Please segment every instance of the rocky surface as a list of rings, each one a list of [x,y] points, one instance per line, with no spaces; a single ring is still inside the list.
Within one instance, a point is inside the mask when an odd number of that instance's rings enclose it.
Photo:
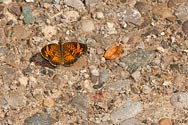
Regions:
[[[5,125],[19,125],[23,124],[32,125],[99,125],[111,125],[115,124],[126,125],[177,125],[188,124],[188,90],[187,79],[188,73],[188,42],[187,38],[188,30],[188,4],[187,0],[0,0],[0,102],[0,124]],[[64,42],[76,41],[87,44],[88,48],[88,52],[77,60],[72,66],[68,67],[60,66],[54,67],[46,60],[42,58],[40,54],[41,48],[50,43],[58,43],[59,41]],[[123,52],[114,59],[105,59],[104,54],[112,45],[121,45]]]

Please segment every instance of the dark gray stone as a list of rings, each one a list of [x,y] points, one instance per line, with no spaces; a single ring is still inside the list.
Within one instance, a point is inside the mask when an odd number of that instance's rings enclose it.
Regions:
[[[130,54],[126,57],[122,58],[121,61],[125,63],[128,67],[128,71],[131,73],[135,72],[138,68],[145,65],[149,63],[154,59],[155,55],[155,51],[151,50],[140,50],[136,51]]]
[[[34,115],[30,117],[25,120],[24,125],[51,125],[55,123],[56,122],[58,121],[56,120],[55,119],[50,117],[50,116],[46,114],[42,114],[36,113],[38,114],[34,114]]]
[[[35,23],[34,22],[34,18],[31,11],[30,7],[26,5],[23,5],[22,8],[22,13],[24,17],[24,23],[29,24]]]

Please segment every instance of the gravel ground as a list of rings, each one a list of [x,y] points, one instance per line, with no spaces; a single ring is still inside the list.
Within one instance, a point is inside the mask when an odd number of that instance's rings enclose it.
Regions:
[[[188,32],[188,4],[187,0],[24,0],[0,0],[0,96],[0,124],[5,125],[91,125],[188,125],[188,77],[188,42],[187,38]],[[74,64],[69,67],[60,65],[56,67],[53,66],[41,56],[40,51],[46,45],[50,43],[58,43],[59,41],[64,42],[78,42],[87,44],[88,48],[88,52],[79,58]],[[109,59],[105,58],[104,54],[111,46],[119,45],[123,48],[122,52],[113,59]]]

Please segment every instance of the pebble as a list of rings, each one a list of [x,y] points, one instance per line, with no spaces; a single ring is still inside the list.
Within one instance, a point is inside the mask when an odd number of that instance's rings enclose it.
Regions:
[[[81,20],[81,25],[80,23],[82,31],[85,32],[91,32],[95,30],[95,26],[92,20],[85,19]]]
[[[53,118],[52,118],[47,114],[42,114],[36,113],[38,114],[35,114],[25,120],[24,123],[28,125],[51,125],[57,122],[57,120]]]
[[[86,119],[88,116],[87,105],[88,101],[87,103],[87,97],[83,96],[79,95],[81,96],[77,96],[72,99],[71,104],[77,108],[78,112],[83,119]]]
[[[117,32],[115,26],[114,28],[114,23],[108,22],[107,21],[106,28],[106,29],[109,35],[110,34],[111,35],[112,34],[116,34]]]
[[[186,34],[188,35],[188,20],[184,22],[183,21],[182,27],[182,31]]]
[[[8,105],[9,105],[14,108],[24,107],[26,104],[26,102],[27,98],[21,94],[19,93],[21,92],[12,92],[10,93],[5,96],[5,100],[7,101]]]
[[[117,11],[120,11],[118,12],[118,16],[121,21],[124,21],[129,23],[140,24],[142,22],[141,19],[141,15],[139,11],[138,10],[133,8],[134,9],[128,8],[124,8]]]
[[[94,90],[95,89],[99,89],[102,88],[104,83],[98,83],[100,84],[93,85]]]
[[[172,125],[172,122],[170,118],[163,118],[159,120],[159,125]]]
[[[34,0],[24,0],[27,2],[34,2]]]
[[[23,5],[22,8],[22,13],[24,17],[24,23],[29,24],[33,24],[34,22],[34,18],[32,14],[32,12],[29,6],[25,5]]]
[[[65,4],[78,10],[83,10],[85,8],[83,2],[80,0],[64,0],[64,4]]]
[[[96,4],[99,3],[99,0],[85,0],[85,4],[87,8],[92,9],[90,8],[95,7]]]
[[[99,69],[96,67],[92,65],[92,66],[89,67],[90,69],[91,74],[94,76],[99,76]]]
[[[160,5],[156,7],[153,7],[153,10],[152,10],[155,15],[165,19],[165,18],[172,17],[172,13],[170,7],[169,9],[165,3],[164,5]]]
[[[143,89],[142,90],[144,94],[149,94],[152,90],[153,89],[147,86],[148,85],[143,85]]]
[[[29,67],[27,67],[24,69],[22,71],[24,75],[29,75],[32,71],[31,67],[27,66]]]
[[[72,11],[68,11],[64,12],[63,17],[69,21],[73,22],[71,21],[77,21],[78,20],[80,16],[78,12],[73,10]]]
[[[3,112],[0,108],[0,120],[2,120],[5,116],[5,112]]]
[[[104,14],[101,12],[96,12],[96,18],[99,19],[103,19],[104,18]]]
[[[131,74],[132,78],[137,82],[140,81],[141,77],[141,75],[140,71],[136,70],[138,71],[135,71],[135,72]]]
[[[59,85],[60,83],[61,85],[62,80],[61,75],[56,74],[55,76],[54,74],[53,80],[55,83]]]
[[[114,124],[116,124],[128,119],[133,117],[137,115],[138,114],[143,111],[143,105],[139,102],[133,101],[130,101],[126,102],[121,106],[113,111],[111,114],[111,119]]]
[[[9,4],[12,3],[12,0],[0,0],[0,4],[1,2],[5,4]]]
[[[101,55],[104,54],[104,49],[100,48],[97,48],[96,50],[97,54]]]
[[[112,90],[114,90],[118,91],[122,89],[126,89],[126,90],[130,88],[130,80],[126,79],[127,80],[119,80],[111,84],[106,84],[105,88]]]
[[[127,56],[120,59],[122,63],[123,61],[128,67],[128,69],[129,73],[133,73],[134,72],[140,67],[146,65],[152,61],[154,59],[155,55],[155,51],[151,50],[138,50],[136,51],[131,53]]]
[[[143,2],[137,1],[135,5],[135,8],[139,10],[138,11],[143,15],[146,15],[149,11],[150,8],[147,3]]]
[[[173,94],[170,99],[171,104],[177,108],[182,109],[188,109],[188,93],[186,92],[179,92],[174,94]]]
[[[18,40],[26,39],[30,36],[31,32],[30,30],[26,30],[26,28],[22,25],[14,25],[12,32],[14,32],[13,37],[14,37]]]
[[[21,85],[26,86],[28,83],[28,78],[24,76],[20,76],[22,77],[19,77],[18,81],[19,81]]]
[[[108,80],[109,76],[109,75],[108,71],[103,71],[99,72],[99,83],[104,83]]]
[[[21,14],[21,10],[19,5],[13,4],[9,6],[8,9],[9,12],[19,17]]]
[[[49,107],[53,107],[55,103],[53,99],[51,98],[46,98],[45,100],[44,98],[43,104],[44,106]]]
[[[45,2],[44,4],[43,2],[43,7],[46,9],[50,7],[52,5],[49,3]]]
[[[84,84],[84,89],[88,92],[90,93],[94,91],[92,85],[91,81],[87,80],[85,80],[83,84]]]
[[[182,2],[177,8],[175,11],[175,14],[178,18],[180,20],[183,22],[187,20],[188,20],[188,3],[186,2]]]

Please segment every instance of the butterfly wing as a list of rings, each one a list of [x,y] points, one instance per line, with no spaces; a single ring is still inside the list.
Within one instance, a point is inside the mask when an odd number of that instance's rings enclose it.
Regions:
[[[58,44],[49,44],[45,46],[41,49],[41,55],[53,65],[56,66],[60,64],[61,64],[62,60],[61,46]]]
[[[85,44],[80,43],[76,42],[66,42],[68,43],[64,43],[62,46],[64,47],[62,47],[63,55],[62,53],[63,57],[64,66],[69,66],[75,62],[76,62],[77,59],[87,51],[87,45]]]

